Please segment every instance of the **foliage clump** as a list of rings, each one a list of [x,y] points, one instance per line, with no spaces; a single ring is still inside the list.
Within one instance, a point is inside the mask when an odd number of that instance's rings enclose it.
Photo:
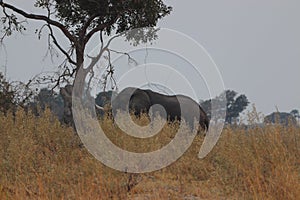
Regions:
[[[4,113],[8,113],[6,112],[15,108],[16,101],[15,103],[15,100],[16,93],[13,89],[11,84],[7,81],[2,73],[0,73],[0,112]]]

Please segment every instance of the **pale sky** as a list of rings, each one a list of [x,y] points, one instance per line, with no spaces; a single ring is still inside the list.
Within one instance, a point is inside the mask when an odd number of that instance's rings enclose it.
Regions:
[[[255,103],[257,110],[267,114],[274,112],[277,106],[280,111],[290,112],[293,108],[300,109],[300,93],[297,88],[300,84],[300,0],[294,0],[225,0],[202,0],[174,1],[169,0],[165,2],[173,7],[173,12],[159,23],[159,26],[179,31],[193,38],[205,48],[219,68],[224,81],[225,87],[246,95],[251,103]],[[34,33],[39,24],[28,20],[26,35],[15,34],[5,41],[6,52],[0,48],[0,70],[4,72],[4,65],[7,64],[7,75],[10,80],[19,80],[26,81],[35,74],[45,71],[55,69],[55,64],[51,63],[49,57],[44,59],[47,49],[47,39],[46,35],[39,41]],[[33,0],[27,0],[22,3],[18,0],[5,0],[29,11],[37,11],[31,7]]]

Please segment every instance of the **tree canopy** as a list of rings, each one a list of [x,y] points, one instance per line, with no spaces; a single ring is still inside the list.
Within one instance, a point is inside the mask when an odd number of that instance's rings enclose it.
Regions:
[[[247,98],[244,94],[237,96],[238,93],[232,90],[227,90],[225,91],[226,99],[226,115],[225,122],[229,124],[232,124],[234,120],[238,118],[241,112],[243,112],[246,108],[248,106],[249,102]],[[215,97],[217,98],[207,100],[201,103],[201,105],[208,115],[209,117],[212,111],[211,110],[212,103],[213,101],[215,105],[224,105],[219,101],[224,101],[224,98],[220,98],[222,95],[219,97]],[[213,108],[216,109],[216,113],[218,113],[219,109],[223,109],[221,108]]]
[[[0,74],[0,112],[6,113],[9,110],[14,108],[15,106],[15,97],[16,95],[14,90],[13,90],[11,85],[5,78],[2,74],[1,72]]]
[[[48,33],[54,45],[66,56],[67,60],[71,66],[64,65],[59,77],[56,80],[58,84],[66,77],[71,77],[75,76],[82,64],[84,59],[86,45],[94,34],[100,34],[100,42],[103,42],[103,34],[109,35],[121,33],[121,32],[143,27],[155,27],[158,21],[170,13],[172,8],[164,4],[163,0],[36,0],[34,6],[45,10],[48,14],[44,15],[29,13],[11,4],[5,0],[0,2],[4,15],[2,19],[3,27],[1,40],[10,35],[15,31],[21,32],[27,30],[21,20],[16,16],[20,15],[28,19],[42,21],[46,24],[36,33],[41,34],[42,30],[46,27],[48,28]],[[58,28],[70,42],[70,47],[62,47],[57,36],[52,28]],[[145,34],[149,40],[154,39],[153,35],[149,35]],[[146,38],[137,37],[144,41]],[[128,36],[128,40],[133,39]]]
[[[167,6],[160,0],[88,0],[55,0],[51,2],[54,6],[57,12],[56,17],[70,30],[79,35],[81,30],[87,29],[88,30],[105,26],[102,30],[109,34],[110,34],[112,30],[116,29],[116,33],[118,33],[136,28],[145,27],[154,27],[159,19],[170,13],[171,8]],[[40,7],[48,7],[49,0],[39,0],[35,5]]]
[[[298,110],[297,109],[293,109],[290,113],[291,114],[297,119],[298,118],[300,118],[300,115]]]
[[[297,120],[296,119],[293,115],[294,114],[284,112],[280,112],[276,111],[268,115],[264,118],[264,123],[279,124],[286,126],[291,125],[295,125],[297,124]]]

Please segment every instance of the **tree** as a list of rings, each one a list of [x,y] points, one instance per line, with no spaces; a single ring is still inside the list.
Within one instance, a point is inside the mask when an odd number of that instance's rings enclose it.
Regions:
[[[232,123],[233,119],[237,119],[242,111],[245,110],[249,103],[247,98],[245,95],[241,95],[237,97],[236,98],[237,93],[236,92],[231,90],[227,90],[226,93],[227,105],[226,122],[228,122],[230,124]]]
[[[111,36],[113,33],[117,36],[124,31],[132,30],[136,28],[147,27],[155,27],[158,21],[170,13],[172,8],[164,4],[162,0],[36,0],[34,6],[42,9],[46,11],[46,15],[35,14],[29,13],[3,0],[0,2],[4,15],[2,19],[3,27],[3,34],[0,39],[2,41],[7,36],[11,35],[14,31],[21,32],[25,31],[24,20],[18,18],[21,16],[24,18],[44,22],[44,24],[37,32],[39,38],[46,27],[48,29],[49,41],[49,48],[53,50],[53,45],[66,57],[66,61],[61,65],[56,77],[48,77],[48,79],[55,83],[54,87],[58,87],[62,83],[71,78],[77,78],[79,70],[83,74],[81,82],[84,83],[88,73],[93,73],[94,61],[105,53],[109,55],[112,51],[109,47],[110,41],[104,44],[103,35]],[[100,39],[101,47],[98,54],[87,67],[83,67],[86,46],[95,34],[98,34]],[[156,39],[156,30],[150,29],[145,29],[126,35],[126,40],[133,41],[133,44],[139,44],[139,42],[146,42]],[[56,28],[69,40],[69,47],[63,47],[57,36]],[[111,77],[114,71],[109,63],[107,72]],[[82,91],[84,86],[82,85]]]
[[[15,114],[16,108],[19,107],[25,108],[28,103],[30,100],[33,94],[28,88],[28,85],[18,81],[12,82],[7,81],[3,74],[0,71],[0,112],[2,112],[5,114],[9,111],[10,111],[14,114]]]
[[[291,114],[297,119],[299,119],[300,117],[299,111],[297,109],[293,109],[290,113]]]
[[[35,115],[40,115],[39,110],[40,108],[43,112],[47,106],[51,111],[58,119],[62,121],[63,119],[63,115],[64,103],[62,98],[60,94],[58,94],[51,90],[47,88],[42,88],[36,96],[34,96],[34,101],[29,104],[29,108],[32,109]]]
[[[236,92],[232,90],[227,90],[225,91],[226,97],[226,115],[225,122],[229,124],[232,124],[234,120],[238,118],[241,112],[243,112],[246,108],[248,106],[249,102],[246,96],[242,94],[242,95],[237,96],[237,92]],[[221,102],[225,99],[220,97],[223,95],[220,95],[220,96],[213,99],[210,99],[200,103],[203,108],[210,117],[211,111],[211,107],[213,101],[215,106],[224,104]],[[219,108],[213,108],[216,109],[216,114],[218,113],[218,109],[222,109],[221,107]]]
[[[264,119],[264,123],[279,124],[284,125],[282,126],[295,125],[297,124],[296,118],[290,113],[280,112],[276,111],[278,112],[274,112],[269,115],[267,115]]]
[[[16,94],[12,87],[12,85],[7,81],[6,80],[4,76],[0,73],[0,112],[1,112],[5,114],[10,110],[14,109],[16,105],[15,98]]]

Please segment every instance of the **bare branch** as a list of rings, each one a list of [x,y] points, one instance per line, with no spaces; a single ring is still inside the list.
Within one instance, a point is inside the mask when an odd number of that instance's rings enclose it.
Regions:
[[[113,40],[121,35],[122,34],[117,34],[109,39],[106,45],[104,46],[102,35],[102,31],[100,31],[101,48],[99,54],[94,57],[90,56],[87,57],[91,59],[91,61],[87,68],[85,68],[85,71],[88,71],[93,73],[93,68],[97,63],[105,51],[107,51],[108,55],[108,61],[109,63],[107,67],[107,73],[104,77],[104,91],[106,88],[106,86],[108,78],[109,77],[113,85],[116,85],[116,81],[113,76],[114,72],[114,69],[112,64],[111,61],[110,51],[108,47]]]
[[[103,77],[103,88],[104,92],[106,90],[108,78],[109,78],[110,81],[113,89],[114,89],[113,87],[115,86],[113,86],[114,84],[117,88],[117,84],[115,79],[113,75],[114,75],[114,67],[111,62],[111,53],[109,49],[107,47],[106,49],[108,56],[108,66],[106,68],[106,72],[107,72]]]
[[[66,56],[68,61],[72,64],[76,66],[77,64],[71,57],[68,52],[64,50],[60,44],[58,42],[55,36],[54,36],[52,27],[48,24],[48,29],[49,27],[50,34],[49,34],[53,41],[53,42],[60,51]]]
[[[122,35],[120,34],[116,34],[115,36],[111,37],[104,48],[104,49],[108,49],[109,46],[112,41],[116,38]]]
[[[99,13],[95,13],[97,14],[92,15],[84,24],[81,30],[79,35],[82,36],[84,36],[85,35],[88,28],[91,24],[93,20],[99,16],[101,15]]]
[[[25,22],[23,21],[18,22],[16,16],[13,14],[9,15],[6,11],[5,7],[3,7],[3,12],[5,16],[5,17],[2,18],[2,23],[6,23],[7,20],[8,27],[4,25],[4,35],[0,38],[0,42],[3,42],[4,38],[7,36],[11,35],[14,30],[15,30],[22,33],[23,30],[26,30],[26,28],[21,24]]]
[[[117,16],[117,17],[110,21],[99,25],[95,28],[94,28],[89,32],[87,33],[85,38],[84,40],[84,44],[86,44],[94,34],[100,31],[103,31],[105,28],[110,26],[114,24],[118,18],[120,16]]]
[[[100,31],[100,39],[101,45],[101,49],[103,49],[103,44],[104,46],[103,39],[103,31]]]
[[[55,26],[56,27],[62,31],[65,36],[69,39],[71,43],[77,44],[77,41],[75,37],[68,31],[64,25],[58,22],[53,20],[48,17],[43,15],[33,14],[28,13],[20,9],[15,7],[15,6],[5,3],[1,3],[0,6],[4,7],[2,8],[6,8],[10,9],[15,12],[25,17],[25,18],[32,19],[40,21],[44,21],[51,25]]]
[[[108,50],[110,51],[118,54],[122,54],[127,56],[128,58],[128,62],[130,63],[134,63],[135,66],[139,65],[138,64],[138,63],[135,59],[131,57],[129,53],[118,51],[111,49]]]

